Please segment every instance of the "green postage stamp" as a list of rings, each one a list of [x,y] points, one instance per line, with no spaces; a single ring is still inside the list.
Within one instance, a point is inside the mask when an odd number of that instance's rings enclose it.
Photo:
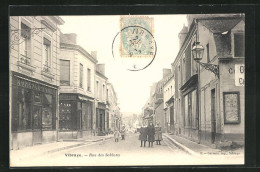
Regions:
[[[120,19],[121,32],[120,37],[120,54],[122,58],[152,58],[155,56],[156,50],[156,42],[155,44],[153,33],[154,33],[153,24],[153,18],[146,16],[121,16]]]

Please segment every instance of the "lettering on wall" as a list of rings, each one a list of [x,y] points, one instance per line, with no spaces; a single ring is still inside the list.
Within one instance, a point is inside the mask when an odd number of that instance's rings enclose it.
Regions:
[[[245,68],[244,64],[235,64],[235,86],[244,86],[245,82],[244,78]]]
[[[13,82],[16,83],[14,84],[20,87],[26,88],[38,91],[50,94],[52,94],[52,95],[56,93],[55,89],[50,88],[43,85],[42,85],[32,82],[18,78],[14,78]]]

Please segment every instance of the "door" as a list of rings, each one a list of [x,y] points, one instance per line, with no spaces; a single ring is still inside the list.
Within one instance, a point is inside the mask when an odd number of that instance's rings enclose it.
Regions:
[[[33,108],[33,117],[32,115],[33,121],[33,145],[37,144],[41,144],[42,142],[42,124],[41,126],[42,122],[41,118],[42,116],[42,107],[37,105],[34,105]]]
[[[99,125],[99,131],[102,131],[102,125],[103,121],[102,114],[101,112],[100,115],[99,120],[100,118]]]
[[[171,132],[174,132],[174,109],[173,104],[170,108],[170,128]]]
[[[211,143],[213,144],[215,143],[216,131],[216,117],[215,113],[216,115],[215,110],[215,89],[211,90],[211,125],[212,129],[211,127],[212,131],[211,138]]]

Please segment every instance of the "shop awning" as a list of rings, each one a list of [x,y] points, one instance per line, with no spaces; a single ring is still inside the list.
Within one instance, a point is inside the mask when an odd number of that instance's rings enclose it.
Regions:
[[[173,102],[174,102],[174,97],[172,96],[169,100],[165,102],[165,103],[169,105],[170,104]]]
[[[191,77],[190,78],[180,89],[182,91],[183,95],[185,95],[194,90],[197,88],[198,80],[198,74],[196,74]]]
[[[154,117],[155,115],[156,114],[152,114],[152,115],[144,117],[142,118],[145,119],[150,119]]]
[[[87,98],[88,97],[78,96],[78,99],[82,101],[88,101],[93,102],[93,99]]]

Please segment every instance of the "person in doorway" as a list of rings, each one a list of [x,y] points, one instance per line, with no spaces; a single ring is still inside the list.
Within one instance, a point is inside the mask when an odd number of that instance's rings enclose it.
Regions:
[[[155,127],[155,140],[157,145],[161,145],[161,143],[160,143],[162,139],[162,133],[161,128],[159,123],[157,123]]]
[[[153,147],[153,143],[155,138],[154,139],[155,134],[155,130],[154,126],[152,122],[149,122],[149,124],[147,128],[147,133],[148,137],[149,147]]]
[[[118,139],[120,134],[118,130],[116,129],[115,128],[114,135],[115,142],[118,142]]]
[[[121,133],[120,131],[122,139],[123,140],[125,140],[125,135],[126,131],[125,130],[125,126],[122,126]]]
[[[144,146],[145,147],[147,139],[147,127],[143,124],[140,129],[140,132],[139,139],[141,142],[141,147]]]

